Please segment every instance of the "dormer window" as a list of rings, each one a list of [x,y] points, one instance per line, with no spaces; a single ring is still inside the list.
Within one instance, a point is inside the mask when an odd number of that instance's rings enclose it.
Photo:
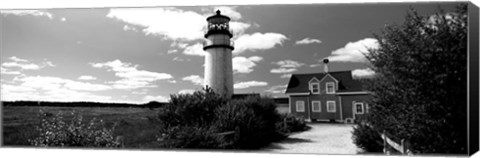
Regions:
[[[320,92],[320,87],[319,83],[311,83],[310,86],[311,93],[315,94],[319,94]]]
[[[335,86],[334,82],[327,82],[326,85],[326,93],[329,94],[334,94],[335,92]]]
[[[320,84],[319,80],[315,77],[313,77],[309,82],[309,89],[312,94],[320,94]]]

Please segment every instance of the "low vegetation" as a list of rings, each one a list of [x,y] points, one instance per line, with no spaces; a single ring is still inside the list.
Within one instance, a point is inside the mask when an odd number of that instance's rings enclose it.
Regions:
[[[360,148],[364,150],[364,152],[382,152],[383,150],[383,139],[380,137],[379,132],[366,125],[367,124],[358,123],[354,128],[352,134],[353,143],[357,145]]]
[[[95,118],[89,121],[84,121],[82,115],[76,115],[72,112],[73,118],[68,122],[63,121],[63,113],[59,113],[55,116],[50,113],[46,113],[40,112],[43,117],[41,121],[41,125],[37,127],[37,129],[39,136],[33,139],[28,140],[31,144],[31,145],[43,147],[53,146],[58,147],[120,147],[120,140],[116,139],[113,134],[114,127],[108,129],[104,127],[104,122],[101,120],[96,120]]]
[[[242,99],[227,100],[219,96],[209,89],[189,94],[172,95],[169,103],[157,108],[111,107],[67,107],[57,106],[53,107],[35,106],[10,106],[4,107],[4,140],[3,145],[10,146],[31,146],[56,147],[115,147],[149,149],[167,148],[206,149],[259,149],[272,142],[284,139],[289,133],[308,129],[304,122],[292,116],[278,114],[274,103],[271,99],[258,97],[250,97]]]
[[[159,114],[159,119],[161,127],[159,141],[165,142],[163,145],[168,148],[199,148],[216,149],[220,148],[227,149],[257,149],[267,145],[271,142],[280,140],[286,137],[276,125],[282,121],[281,116],[277,113],[275,105],[272,100],[258,97],[247,97],[246,99],[232,100],[227,100],[219,96],[209,89],[203,91],[198,91],[192,94],[187,94],[173,95],[170,102]],[[225,135],[221,133],[231,133]]]

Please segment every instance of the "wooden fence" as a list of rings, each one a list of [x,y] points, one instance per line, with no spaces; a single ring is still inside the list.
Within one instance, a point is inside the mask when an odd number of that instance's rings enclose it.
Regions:
[[[383,152],[388,155],[390,155],[390,151],[388,150],[388,146],[390,146],[394,149],[398,151],[404,155],[413,155],[413,152],[409,149],[410,145],[409,141],[405,140],[406,139],[401,139],[400,145],[399,143],[397,143],[388,137],[387,136],[385,131],[382,132],[384,133],[379,133],[381,137],[383,140]]]
[[[389,146],[401,153],[403,155],[413,155],[413,152],[409,149],[410,145],[410,142],[407,140],[403,139],[402,138],[400,143],[397,143],[387,136],[387,134],[384,129],[383,133],[379,133],[380,136],[383,140],[383,152],[388,155],[390,155],[390,151],[388,149]],[[374,129],[374,127],[367,123],[364,124],[373,129]]]

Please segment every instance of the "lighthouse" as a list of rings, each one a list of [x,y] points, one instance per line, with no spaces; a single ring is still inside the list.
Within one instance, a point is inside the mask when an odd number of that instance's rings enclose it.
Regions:
[[[232,59],[232,52],[234,49],[233,43],[231,39],[233,35],[229,28],[230,18],[222,14],[218,9],[215,14],[207,18],[207,30],[205,34],[205,40],[203,45],[203,49],[206,53],[205,54],[204,81],[204,86],[207,86],[213,89],[215,93],[219,94],[227,98],[231,98],[233,94],[233,82]]]

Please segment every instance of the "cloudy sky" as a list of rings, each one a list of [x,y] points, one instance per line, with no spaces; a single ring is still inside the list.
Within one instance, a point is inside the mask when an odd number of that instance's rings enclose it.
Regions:
[[[423,15],[431,14],[439,7],[448,11],[455,7],[450,3],[407,3],[395,4],[379,3],[374,4],[249,5],[235,6],[199,6],[177,7],[120,8],[75,9],[19,10],[2,10],[0,14],[1,100],[86,101],[111,102],[144,103],[154,100],[167,101],[170,94],[187,93],[202,89],[204,60],[202,44],[207,17],[213,14],[216,8],[232,18],[230,26],[233,30],[235,46],[233,61],[235,93],[257,93],[274,97],[282,97],[291,73],[315,73],[323,71],[322,58],[330,58],[329,71],[351,70],[355,77],[367,77],[375,73],[368,69],[368,63],[362,54],[368,48],[379,47],[372,34],[377,33],[387,24],[401,24],[410,6]]]

